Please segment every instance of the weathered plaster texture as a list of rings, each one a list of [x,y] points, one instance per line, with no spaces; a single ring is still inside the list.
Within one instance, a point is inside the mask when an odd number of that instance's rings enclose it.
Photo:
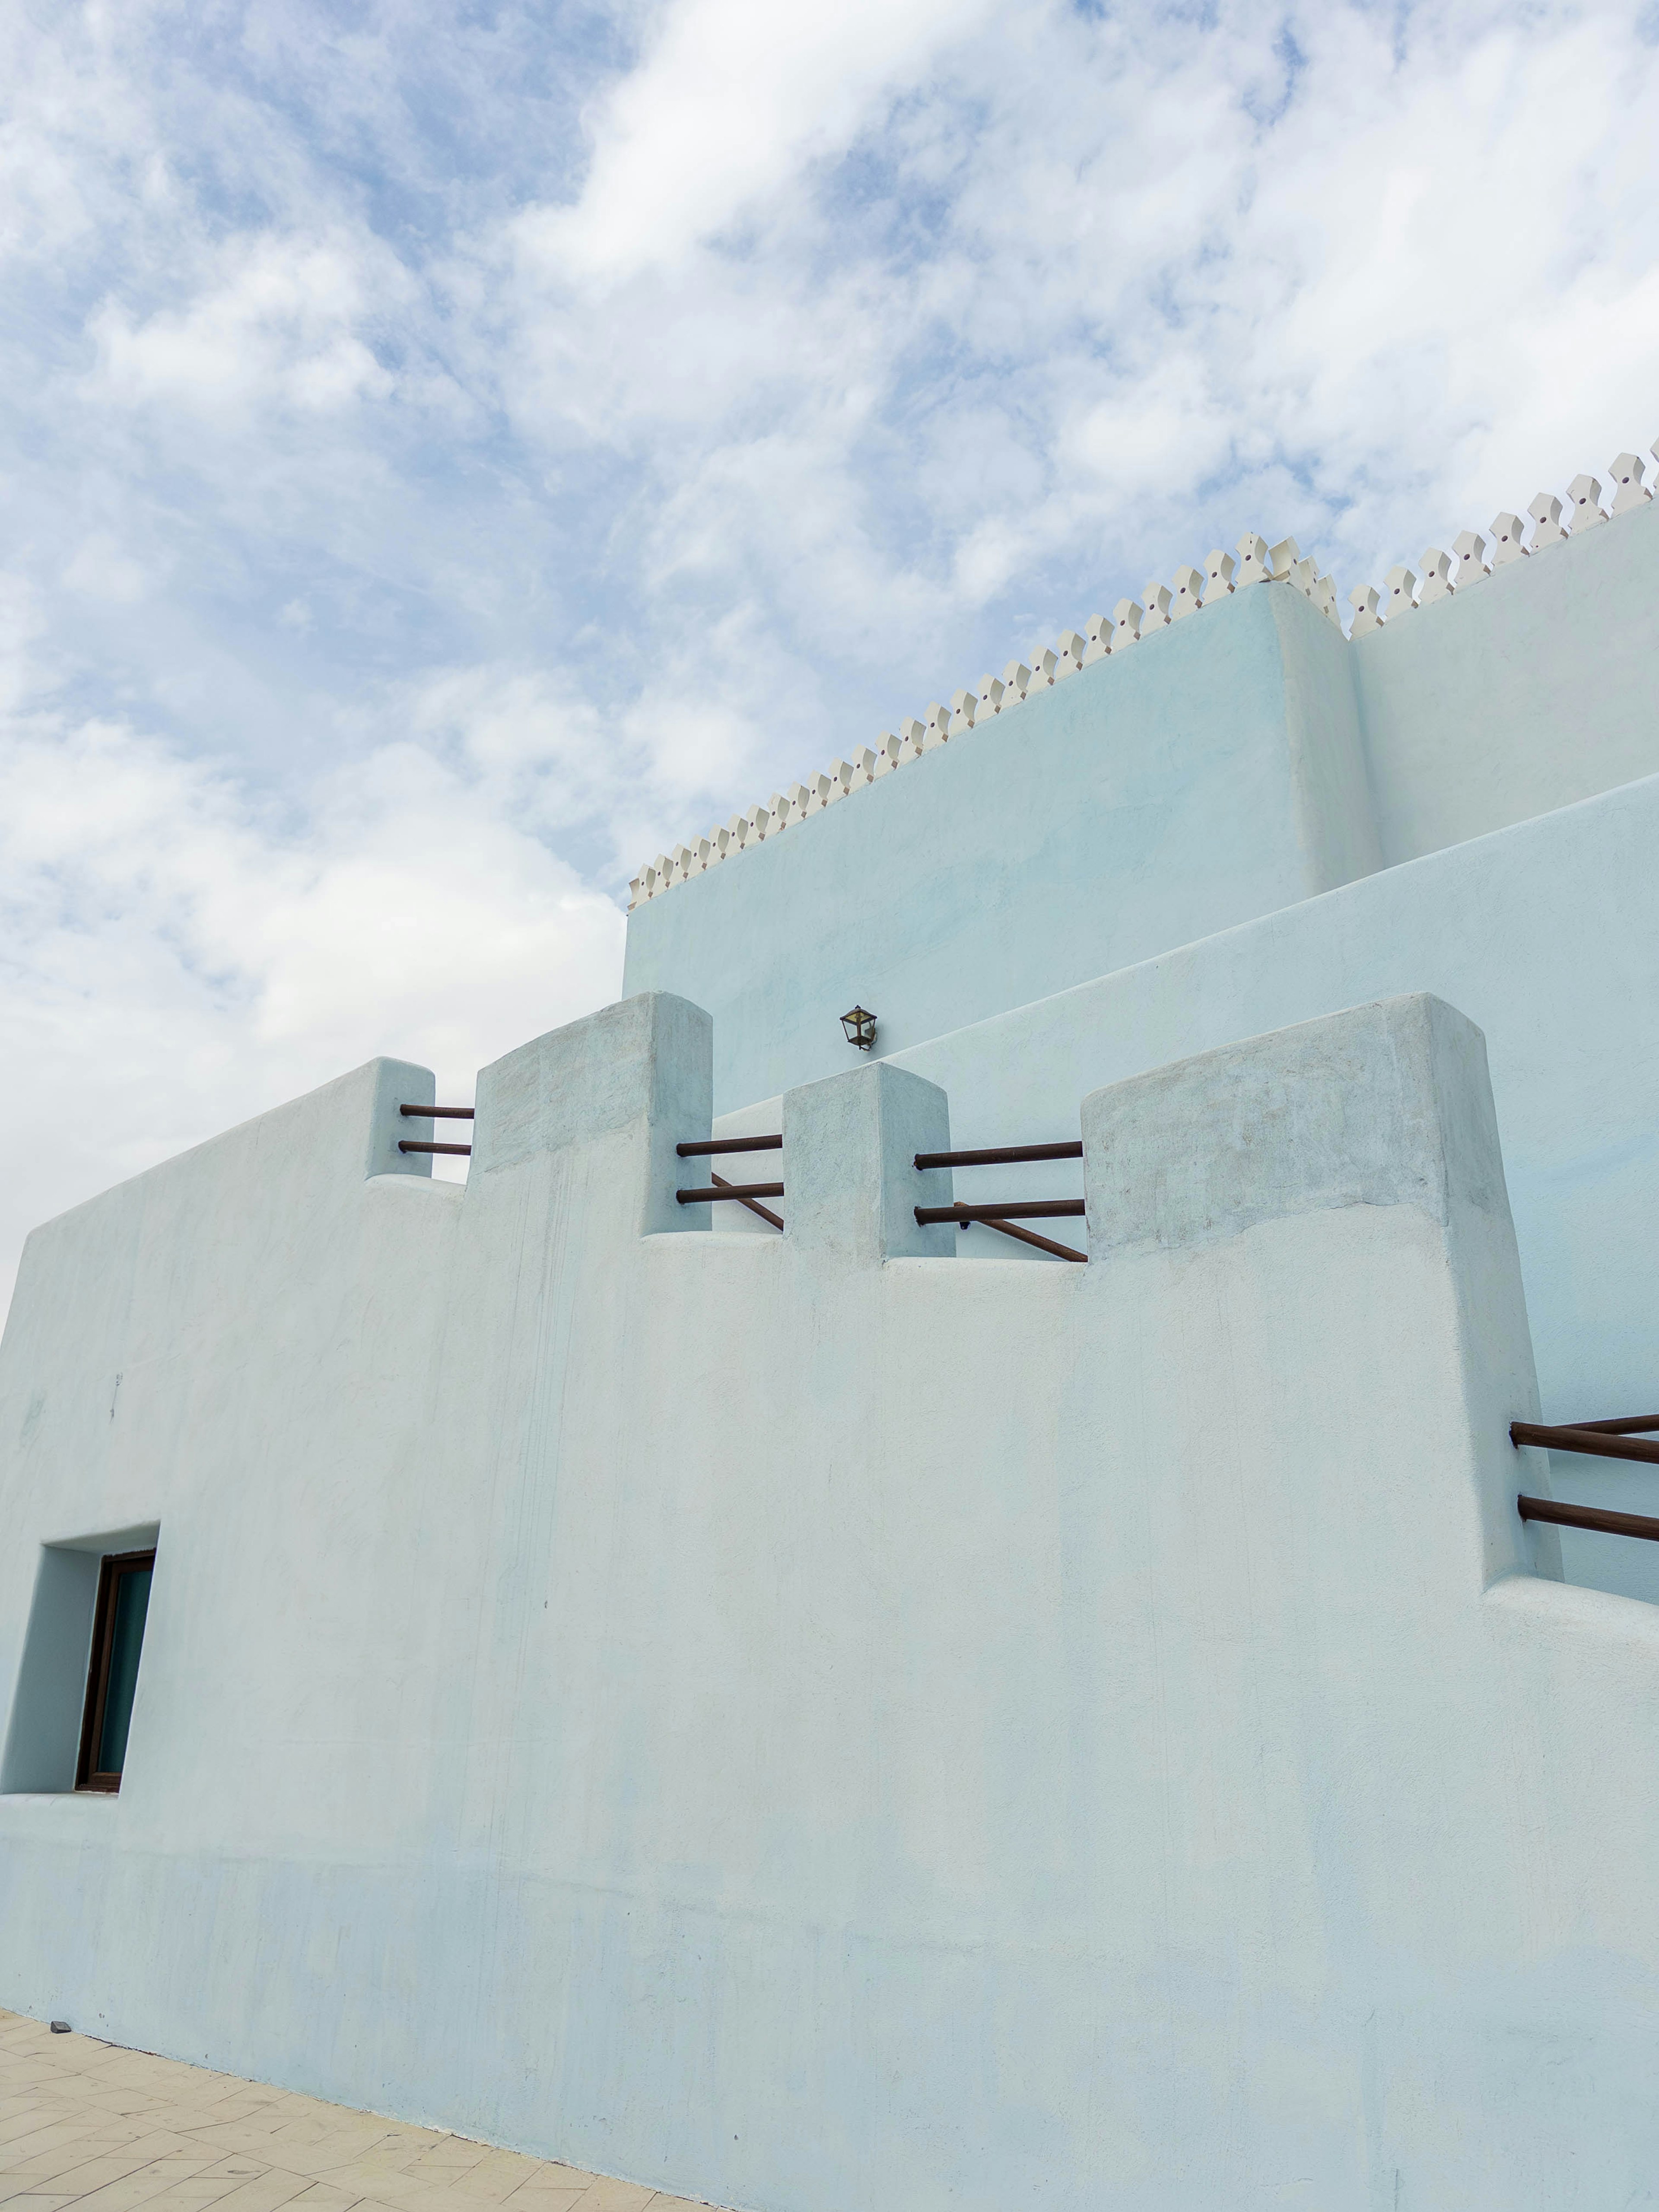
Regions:
[[[0,1796],[0,2000],[131,2042],[740,2204],[820,2212],[875,2204],[1282,2208],[1431,2203],[1450,2212],[1632,2202],[1654,2166],[1659,1917],[1646,1876],[1659,1843],[1659,1613],[1539,1577],[1512,1497],[1549,1476],[1504,1431],[1534,1403],[1522,1297],[1478,1035],[1422,999],[1368,1007],[1085,1098],[1084,1183],[1106,1239],[1086,1269],[891,1253],[918,1143],[948,1131],[941,1089],[876,1063],[786,1099],[784,1176],[803,1201],[790,1234],[649,1234],[707,1079],[708,1030],[693,1007],[647,1001],[538,1041],[489,1073],[469,1187],[362,1172],[412,1073],[375,1065],[68,1214],[32,1238],[0,1369],[0,1689],[11,1698],[46,1546],[154,1522],[160,1553],[122,1793]],[[1200,1186],[1179,1164],[1217,1145],[1237,1175]]]

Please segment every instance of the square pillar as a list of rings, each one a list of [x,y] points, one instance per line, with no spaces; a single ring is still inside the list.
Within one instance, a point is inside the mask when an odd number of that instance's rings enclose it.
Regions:
[[[705,1011],[668,993],[647,992],[617,1002],[530,1042],[479,1073],[471,1177],[474,1184],[544,1155],[632,1139],[629,1173],[636,1178],[639,1234],[701,1230],[708,1227],[707,1206],[679,1206],[673,1194],[681,1182],[702,1181],[705,1162],[679,1160],[676,1143],[708,1136],[712,1109],[712,1021]]]
[[[1358,1285],[1384,1280],[1393,1249],[1407,1243],[1419,1255],[1415,1285],[1383,1293],[1352,1343],[1305,1351],[1332,1364],[1329,1399],[1337,1401],[1340,1376],[1373,1377],[1375,1401],[1399,1420],[1399,1378],[1420,1368],[1411,1416],[1431,1438],[1437,1468],[1470,1469],[1479,1497],[1486,1579],[1534,1565],[1549,1572],[1553,1543],[1528,1539],[1514,1507],[1517,1490],[1548,1492],[1546,1455],[1510,1447],[1509,1423],[1536,1419],[1537,1383],[1482,1032],[1462,1014],[1431,995],[1416,994],[1378,1001],[1210,1051],[1096,1091],[1082,1102],[1085,1191],[1092,1261],[1176,1260],[1185,1268],[1229,1243],[1293,1252],[1302,1284],[1328,1273],[1334,1313]],[[1275,1388],[1299,1387],[1301,1348],[1285,1346]],[[1437,1358],[1425,1358],[1419,1321],[1437,1316]],[[1284,1306],[1289,1292],[1261,1293],[1269,1310]],[[1401,1231],[1377,1233],[1390,1217]]]
[[[785,1093],[782,1116],[786,1235],[793,1244],[856,1266],[898,1256],[953,1257],[958,1232],[952,1224],[917,1224],[915,1206],[948,1205],[953,1198],[950,1170],[915,1170],[915,1154],[950,1147],[948,1096],[941,1088],[906,1070],[876,1062]]]

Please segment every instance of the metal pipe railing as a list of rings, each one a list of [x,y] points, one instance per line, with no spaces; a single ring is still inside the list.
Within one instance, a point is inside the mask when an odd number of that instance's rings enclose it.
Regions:
[[[781,1149],[783,1140],[781,1134],[765,1134],[755,1136],[720,1139],[676,1144],[677,1156],[683,1158],[714,1156]]]
[[[1633,1431],[1659,1427],[1659,1422],[1643,1416],[1626,1422],[1587,1424],[1571,1425],[1546,1425],[1519,1422],[1510,1424],[1510,1442],[1518,1447],[1529,1445],[1592,1455],[1659,1464],[1659,1443],[1636,1440]]]
[[[1659,1518],[1589,1507],[1520,1495],[1516,1505],[1522,1521],[1534,1521],[1656,1541],[1659,1541]]]
[[[741,1202],[750,1200],[784,1196],[786,1188],[782,1182],[737,1185],[721,1182],[712,1187],[681,1188],[675,1192],[677,1201],[682,1205],[732,1200]]]
[[[1085,1151],[1080,1139],[1041,1145],[919,1153],[914,1156],[914,1164],[918,1170],[982,1165],[1009,1164],[1057,1160],[1082,1159]]]
[[[960,1221],[994,1224],[1004,1219],[1085,1218],[1086,1202],[1079,1199],[1031,1201],[1012,1201],[986,1205],[957,1205],[931,1207],[917,1206],[913,1209],[918,1224]]]
[[[712,1182],[717,1189],[734,1195],[745,1208],[781,1231],[784,1228],[783,1218],[755,1198],[739,1194],[737,1188],[711,1170]]]
[[[957,1224],[963,1231],[972,1225],[981,1226],[1044,1251],[1060,1259],[1084,1264],[1087,1263],[1087,1254],[999,1218],[983,1221],[976,1224],[963,1220]]]

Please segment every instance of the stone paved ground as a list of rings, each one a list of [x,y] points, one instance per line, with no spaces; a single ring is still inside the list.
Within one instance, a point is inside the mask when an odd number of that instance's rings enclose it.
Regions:
[[[9,2212],[31,2208],[97,2208],[97,2212],[267,2212],[301,2204],[315,2212],[486,2212],[507,2204],[520,2212],[695,2212],[688,2201],[426,2128],[408,2125],[75,2034],[52,2035],[46,2024],[0,2011],[0,2204]]]

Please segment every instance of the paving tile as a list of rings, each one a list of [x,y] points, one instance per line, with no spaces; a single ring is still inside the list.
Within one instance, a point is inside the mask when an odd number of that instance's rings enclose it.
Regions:
[[[79,2142],[88,2130],[79,2120],[54,2118],[37,2124],[33,2130],[10,2137],[0,2154],[0,2167],[10,2168],[37,2155],[49,2153],[64,2142]]]
[[[369,2140],[353,2142],[331,2136],[314,2143],[272,2143],[267,2147],[271,2160],[313,2179],[337,2182],[339,2173],[371,2168],[377,2179],[395,2170],[398,2150],[395,2136],[389,2137],[384,2133]],[[387,2152],[384,2160],[375,2162],[382,2148]]]
[[[72,2199],[77,2212],[131,2212],[156,2195],[167,2185],[142,2171],[108,2183],[85,2196],[78,2196]]]
[[[355,2190],[361,2197],[371,2196],[401,2212],[456,2212],[459,2199],[443,2185],[410,2177],[388,2166],[360,2162],[332,2168],[315,2177],[343,2190]]]
[[[491,2149],[466,2168],[452,2168],[455,2194],[467,2205],[481,2207],[503,2204],[533,2175],[542,2163],[525,2154],[501,2149]],[[418,2170],[440,2176],[444,2170],[422,2161]]]
[[[72,2185],[58,2179],[86,2162],[91,2154],[84,2144],[77,2141],[0,2170],[0,2182],[15,2191],[27,2188],[58,2193],[71,2191]]]
[[[146,2155],[107,2156],[95,2155],[84,2158],[80,2164],[65,2170],[57,2177],[58,2185],[77,2197],[88,2197],[111,2182],[120,2180],[150,2167],[155,2162]]]
[[[193,2175],[180,2175],[170,2178],[163,2185],[162,2194],[198,2205],[213,2203],[243,2185],[238,2178],[198,2172]]]
[[[49,2112],[45,2100],[30,2100],[22,2112],[12,2114],[0,2123],[0,2158],[3,2158],[6,2149],[18,2138],[38,2133],[46,2125],[58,2118],[60,2108],[53,2107]]]
[[[317,2098],[113,2045],[82,2034],[52,2039],[43,2024],[0,2011],[0,2208],[39,2206],[88,2212],[704,2212],[692,2203],[438,2130],[332,2106]]]
[[[305,2178],[277,2169],[270,2169],[262,2175],[247,2181],[216,2202],[228,2212],[275,2212],[295,2201],[312,2186]],[[356,2203],[356,2197],[347,2197],[344,2202]]]

